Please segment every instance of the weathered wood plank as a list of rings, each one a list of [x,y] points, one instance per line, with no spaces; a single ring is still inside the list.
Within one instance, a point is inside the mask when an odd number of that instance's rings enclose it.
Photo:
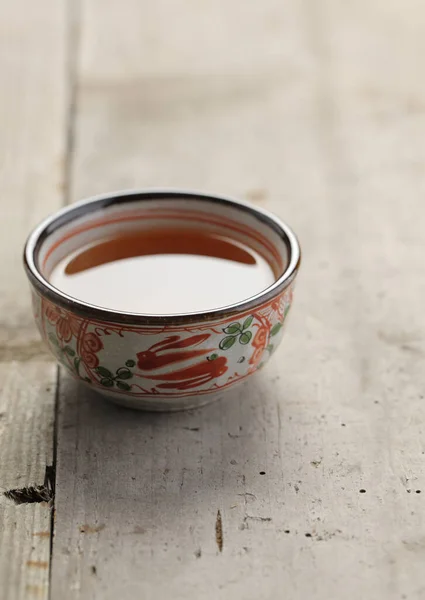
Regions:
[[[56,368],[52,365],[33,361],[26,363],[13,362],[0,364],[1,387],[0,392],[0,450],[1,454],[0,469],[1,492],[0,501],[0,566],[1,598],[9,599],[48,598],[50,548],[51,510],[47,503],[16,504],[2,494],[10,490],[43,485],[45,480],[46,467],[53,464],[53,435],[54,393],[56,382]]]
[[[32,320],[29,292],[21,264],[22,248],[29,229],[50,212],[59,207],[62,201],[66,102],[65,95],[65,49],[66,43],[64,1],[49,0],[41,5],[24,0],[0,4],[0,75],[2,83],[0,98],[0,112],[2,127],[0,142],[0,174],[2,233],[0,240],[0,488],[2,493],[11,489],[44,484],[46,466],[53,462],[53,422],[56,376],[56,367],[44,351]],[[0,595],[2,599],[13,600],[48,597],[51,510],[40,503],[16,505],[0,493]]]
[[[422,240],[424,132],[422,81],[415,66],[425,46],[418,23],[424,10],[416,0],[385,2],[264,2],[255,9],[242,2],[158,2],[148,7],[134,1],[110,2],[106,11],[98,0],[84,3],[81,71],[74,187],[76,197],[113,188],[153,185],[176,185],[221,191],[251,197],[289,220],[300,234],[305,257],[290,329],[280,352],[264,373],[226,401],[192,413],[169,415],[136,414],[107,404],[66,382],[61,389],[58,447],[57,519],[53,563],[52,594],[65,599],[160,598],[296,599],[355,598],[391,600],[422,597],[425,586],[423,563],[425,528],[423,513],[425,458],[421,436],[424,420],[424,327],[422,305],[425,277]]]

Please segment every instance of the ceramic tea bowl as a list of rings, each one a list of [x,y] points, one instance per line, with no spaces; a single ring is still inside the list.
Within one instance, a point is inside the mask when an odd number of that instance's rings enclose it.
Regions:
[[[112,400],[130,407],[151,410],[177,410],[199,406],[217,398],[253,374],[266,363],[281,341],[286,318],[292,302],[293,285],[300,263],[299,244],[291,229],[273,215],[244,203],[226,198],[185,191],[164,190],[160,191],[133,191],[103,195],[71,206],[48,218],[31,233],[25,246],[24,264],[31,285],[34,317],[43,339],[54,357],[78,380]],[[49,276],[58,262],[85,245],[110,235],[149,231],[154,227],[177,226],[182,223],[187,227],[198,228],[207,224],[210,230],[248,245],[265,258],[277,275],[275,282],[262,292],[231,305],[207,311],[167,315],[121,312],[92,305],[67,295],[49,283]]]

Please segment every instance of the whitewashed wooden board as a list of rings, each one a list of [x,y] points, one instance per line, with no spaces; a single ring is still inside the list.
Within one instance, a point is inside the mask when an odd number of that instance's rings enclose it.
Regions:
[[[0,148],[0,211],[1,217],[0,262],[0,600],[48,599],[52,509],[44,503],[16,505],[2,493],[18,488],[43,485],[47,466],[53,466],[54,403],[57,369],[42,345],[32,319],[29,292],[22,266],[22,248],[29,230],[48,213],[57,209],[62,203],[64,177],[66,114],[67,110],[65,69],[66,27],[65,2],[56,0],[34,3],[27,0],[0,3],[0,115],[1,125]]]
[[[358,598],[374,600],[419,599],[425,597],[425,540],[424,345],[425,262],[423,249],[425,129],[425,83],[420,71],[425,13],[419,0],[360,0],[355,3],[267,0],[262,3],[178,0],[174,3],[84,0],[73,31],[77,84],[75,139],[71,187],[73,199],[112,189],[149,186],[191,187],[247,197],[287,219],[299,234],[305,254],[292,318],[284,345],[264,373],[224,401],[198,411],[169,415],[138,414],[105,403],[63,378],[59,390],[56,515],[50,590],[52,599],[201,598],[243,600]]]

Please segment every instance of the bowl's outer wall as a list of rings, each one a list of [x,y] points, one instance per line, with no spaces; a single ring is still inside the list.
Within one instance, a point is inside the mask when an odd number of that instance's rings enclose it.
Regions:
[[[53,304],[33,288],[32,294],[34,317],[39,330],[51,353],[73,376],[114,400],[133,407],[169,410],[201,405],[217,397],[262,367],[269,359],[282,339],[284,324],[291,306],[293,293],[291,284],[284,292],[262,305],[247,312],[210,322],[156,326],[140,326],[128,324],[116,324],[82,317]]]

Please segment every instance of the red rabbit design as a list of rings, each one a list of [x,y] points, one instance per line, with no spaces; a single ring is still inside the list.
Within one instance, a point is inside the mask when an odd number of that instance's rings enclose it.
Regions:
[[[170,336],[152,346],[147,350],[137,354],[137,366],[142,371],[152,371],[176,363],[185,361],[211,353],[212,349],[193,349],[209,339],[210,334],[199,334],[182,339],[177,335]],[[163,381],[156,387],[167,389],[187,389],[201,385],[221,375],[227,371],[227,358],[221,357],[214,360],[203,360],[196,364],[187,366],[175,371],[168,372],[161,374],[142,374],[149,379]]]
[[[203,334],[194,336],[181,340],[178,335],[171,336],[153,345],[147,350],[137,354],[138,362],[138,368],[142,370],[152,370],[166,365],[204,355],[209,353],[210,349],[186,350],[179,350],[180,349],[198,345],[207,340],[210,334]],[[175,353],[171,350],[177,350]]]
[[[158,388],[169,389],[188,389],[202,385],[224,374],[227,370],[227,359],[224,357],[220,357],[214,360],[202,362],[196,364],[167,374],[159,375],[150,375],[149,378],[153,380],[164,380],[168,383],[161,383],[157,385]]]

